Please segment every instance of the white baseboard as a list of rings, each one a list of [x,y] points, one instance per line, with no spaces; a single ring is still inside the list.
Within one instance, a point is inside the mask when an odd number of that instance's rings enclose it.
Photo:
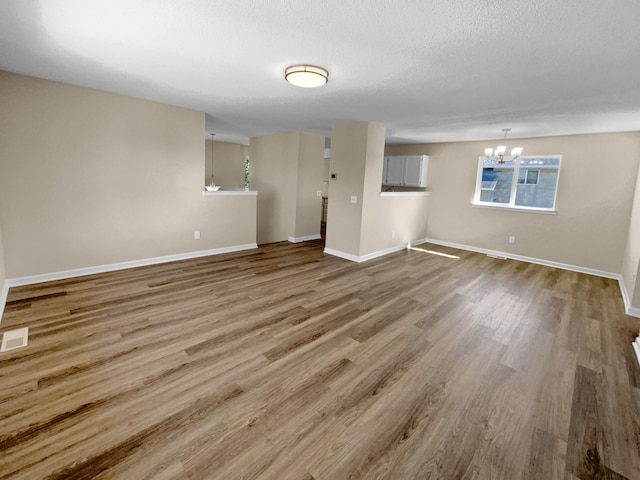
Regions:
[[[306,241],[321,239],[322,238],[320,234],[315,234],[313,235],[306,236],[300,237],[288,237],[288,241],[292,243],[298,243]]]
[[[257,248],[257,243],[239,245],[214,249],[151,258],[117,263],[76,269],[37,275],[8,279],[7,280],[9,287],[29,285],[33,284],[70,278],[131,268],[142,266],[165,263],[182,260],[234,252]]]
[[[356,262],[360,262],[359,257],[355,255],[350,254],[336,250],[330,249],[325,247],[323,251],[324,253],[351,261]]]
[[[9,289],[9,286],[8,281],[4,280],[2,288],[0,291],[0,325],[1,323],[3,314]]]
[[[606,278],[619,279],[619,274],[572,265],[541,259],[513,254],[506,252],[487,249],[456,243],[443,241],[435,239],[427,238],[425,242],[434,244],[451,247],[463,250],[476,252],[494,256],[501,257],[547,266],[598,276]]]
[[[637,337],[633,343],[632,341],[632,345],[638,362],[640,365],[640,337]]]
[[[335,250],[327,248],[324,249],[324,253],[325,253],[355,262],[359,263],[393,253],[399,251],[403,250],[407,248],[407,244],[402,244],[362,256],[358,256]],[[420,239],[410,243],[411,246],[415,246],[426,242],[426,239]]]
[[[491,256],[502,257],[566,270],[618,280],[625,307],[626,314],[632,316],[640,318],[640,309],[631,306],[629,298],[621,275],[614,273],[567,264],[536,258],[517,255],[506,252],[492,250],[428,238],[424,242],[485,254]]]
[[[207,250],[144,259],[90,267],[69,270],[15,278],[5,280],[4,285],[0,294],[0,322],[1,322],[8,293],[10,287],[29,285],[51,281],[126,269],[149,265],[165,263],[182,260],[247,250],[257,248],[257,243],[246,244]]]
[[[640,308],[632,307],[631,302],[623,277],[620,275],[618,279],[627,315],[638,317],[640,318]],[[638,346],[640,349],[640,341]]]

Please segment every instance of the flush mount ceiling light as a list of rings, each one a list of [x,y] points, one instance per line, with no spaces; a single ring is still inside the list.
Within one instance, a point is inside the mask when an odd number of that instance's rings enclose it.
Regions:
[[[498,163],[505,163],[505,158],[506,146],[502,145],[496,147],[495,151],[491,148],[485,148],[485,156],[490,160],[498,161]],[[523,148],[521,147],[515,147],[511,149],[511,159],[507,158],[507,161],[515,161],[522,154]],[[501,130],[504,132],[504,139],[506,142],[507,134],[512,130],[509,128],[505,128]]]
[[[295,65],[288,67],[285,71],[285,79],[293,85],[305,88],[313,88],[323,86],[328,80],[328,71],[320,67],[309,65]]]

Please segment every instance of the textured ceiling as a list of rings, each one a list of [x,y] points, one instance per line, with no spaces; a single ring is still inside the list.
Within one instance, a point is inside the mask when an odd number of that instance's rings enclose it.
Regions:
[[[640,2],[636,0],[331,0],[313,1],[291,0],[1,0],[0,5],[0,69],[105,90],[203,111],[207,113],[207,132],[215,131],[217,140],[247,143],[250,136],[297,130],[329,135],[331,126],[370,120],[387,127],[387,142],[400,143],[450,141],[502,138],[501,128],[511,127],[511,138],[579,133],[640,130]],[[314,63],[330,70],[329,83],[320,89],[300,89],[284,82],[284,68],[295,63]]]

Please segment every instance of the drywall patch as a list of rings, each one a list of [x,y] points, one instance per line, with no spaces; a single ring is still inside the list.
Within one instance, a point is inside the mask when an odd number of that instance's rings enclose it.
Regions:
[[[23,347],[27,345],[28,339],[28,327],[12,330],[4,332],[0,349],[0,352],[3,352]]]

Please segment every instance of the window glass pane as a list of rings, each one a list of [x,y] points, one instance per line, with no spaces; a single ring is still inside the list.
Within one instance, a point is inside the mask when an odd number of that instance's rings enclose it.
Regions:
[[[500,163],[496,161],[486,160],[483,163],[482,180],[481,184],[480,201],[485,202],[508,204],[510,202],[511,192],[514,170],[514,162],[508,162]]]
[[[526,181],[525,183],[529,185],[533,184],[534,185],[538,183],[539,174],[539,170],[526,170]]]
[[[560,158],[555,158],[545,157],[541,158],[531,157],[521,158],[519,179],[516,192],[515,205],[519,206],[550,209],[554,207],[554,203],[556,192],[560,162]]]

